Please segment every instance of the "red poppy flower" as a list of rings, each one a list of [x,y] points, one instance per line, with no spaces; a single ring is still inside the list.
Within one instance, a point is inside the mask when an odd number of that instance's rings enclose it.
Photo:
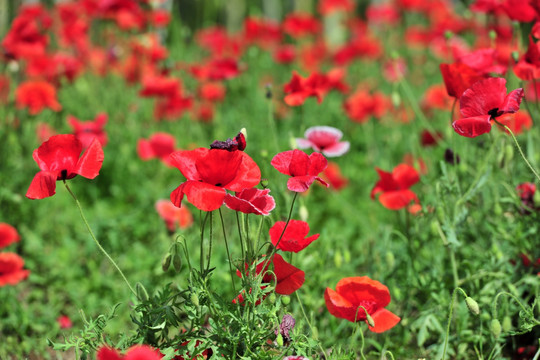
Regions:
[[[158,200],[155,205],[156,210],[161,218],[164,220],[169,231],[174,232],[177,228],[184,229],[190,227],[193,223],[193,218],[191,213],[188,208],[184,207],[177,207],[172,204],[169,200]]]
[[[379,197],[379,200],[384,207],[393,210],[398,210],[407,207],[412,202],[418,203],[418,199],[415,193],[410,190],[409,188],[419,181],[419,176],[417,171],[412,167],[406,164],[401,164],[396,166],[391,173],[382,170],[378,168],[375,169],[379,174],[380,178],[370,193],[373,200],[377,194],[382,193]]]
[[[167,97],[159,98],[156,102],[154,110],[154,116],[156,120],[174,120],[178,119],[188,110],[192,108],[193,103],[193,99],[189,96],[185,96],[181,93],[177,93]]]
[[[287,183],[287,186],[290,191],[299,192],[305,192],[315,180],[328,187],[328,184],[321,179],[318,174],[326,169],[327,165],[327,160],[321,153],[313,153],[308,156],[304,151],[294,149],[296,150],[285,151],[274,156],[271,163],[274,168],[283,174],[291,176]]]
[[[214,58],[205,64],[199,65],[194,65],[189,69],[192,75],[199,80],[203,81],[210,80],[215,81],[228,80],[236,77],[240,74],[241,70],[238,61],[234,59],[230,58]]]
[[[171,167],[173,166],[169,157],[175,150],[175,145],[176,141],[174,137],[168,133],[164,133],[160,132],[152,135],[148,140],[144,139],[139,139],[137,143],[137,152],[140,158],[145,161],[155,158],[159,158],[162,162]]]
[[[350,12],[354,12],[355,4],[352,0],[321,0],[318,5],[318,12],[323,15],[327,15],[337,11]]]
[[[371,279],[366,276],[361,277],[351,277],[341,279],[338,283],[335,291],[326,287],[325,296],[325,303],[330,313],[336,317],[348,320],[352,322],[365,321],[371,331],[378,333],[384,332],[392,328],[400,322],[401,318],[384,308],[390,303],[391,299],[389,291],[387,287],[379,282]],[[369,314],[373,322],[373,326],[369,325],[366,313]]]
[[[286,228],[285,227],[286,223],[283,221],[278,221],[270,228],[269,233],[272,244],[282,251],[293,252],[297,253],[305,248],[314,241],[318,239],[320,234],[316,234],[309,237],[305,237],[308,235],[310,229],[308,223],[300,220],[290,220]]]
[[[527,52],[525,53],[514,67],[513,69],[516,76],[523,80],[531,81],[531,80],[540,78],[540,43],[535,42],[530,34],[529,36],[529,44]]]
[[[9,57],[18,58],[31,58],[45,53],[49,40],[48,36],[45,34],[45,30],[50,26],[52,21],[45,8],[39,4],[23,7],[19,14],[14,20],[8,32],[2,41],[1,45]]]
[[[28,81],[20,84],[16,91],[16,102],[17,108],[21,109],[27,107],[31,115],[35,115],[41,112],[45,108],[49,108],[54,111],[60,111],[62,108],[61,104],[57,100],[55,87],[49,83],[44,81]]]
[[[508,113],[514,113],[518,111],[524,93],[522,87],[512,91],[507,95],[506,92],[506,80],[502,78],[489,78],[477,82],[464,92],[460,99],[460,111],[462,118],[454,122],[452,125],[455,131],[460,135],[467,137],[475,137],[491,131],[491,120]]]
[[[385,115],[391,106],[390,99],[382,93],[378,92],[371,94],[368,90],[360,89],[347,98],[343,105],[344,110],[352,121],[360,123],[364,123],[368,121],[371,115],[372,116],[379,119]]]
[[[294,38],[301,38],[310,35],[314,35],[320,32],[321,26],[320,22],[314,17],[308,13],[291,13],[287,15],[282,24],[284,32]]]
[[[100,113],[95,117],[93,121],[81,121],[73,116],[68,116],[67,120],[72,129],[74,134],[77,138],[82,144],[84,148],[88,148],[94,139],[97,138],[100,143],[102,147],[106,145],[108,141],[107,133],[104,131],[104,127],[108,120],[108,115],[104,113]]]
[[[57,133],[50,125],[46,123],[41,122],[37,124],[36,129],[36,134],[38,141],[38,143],[42,143],[46,141],[52,136],[56,135]]]
[[[24,260],[18,255],[14,253],[8,252],[0,253],[0,287],[7,285],[14,285],[27,278],[31,271],[23,269],[24,264]]]
[[[422,108],[426,110],[442,110],[451,111],[452,107],[455,100],[450,97],[447,92],[443,84],[438,84],[430,87],[425,91],[424,96],[422,100]]]
[[[460,98],[464,91],[471,87],[476,82],[484,78],[484,76],[470,67],[462,63],[455,63],[451,64],[440,64],[439,66],[446,88],[448,95],[458,99]]]
[[[281,64],[288,64],[293,63],[296,58],[296,50],[295,46],[291,45],[283,45],[277,48],[276,48],[273,54],[273,58],[276,63]]]
[[[330,188],[338,191],[342,189],[348,185],[348,179],[342,175],[340,168],[338,164],[333,162],[328,162],[328,165],[321,175],[321,178],[330,185]]]
[[[12,226],[6,223],[0,223],[0,249],[9,246],[9,245],[19,241],[20,237],[16,229]]]
[[[71,319],[67,316],[66,315],[62,315],[57,318],[57,322],[59,325],[61,329],[69,329],[72,327],[72,323]]]
[[[82,145],[80,141],[73,135],[69,134],[53,136],[33,152],[33,158],[37,163],[41,171],[35,175],[28,189],[26,196],[31,199],[42,199],[54,195],[57,180],[67,180],[79,175],[89,179],[93,179],[98,175],[101,168],[104,156],[99,140],[95,139],[81,157]]]
[[[482,75],[487,76],[492,73],[501,74],[505,73],[507,69],[507,64],[501,64],[498,59],[498,49],[494,48],[482,48],[470,52],[466,52],[458,57],[457,61],[466,65]]]
[[[225,86],[221,83],[217,82],[209,82],[200,85],[198,92],[200,97],[204,100],[212,102],[221,102],[225,98],[226,90]]]
[[[234,196],[227,194],[224,201],[226,206],[230,209],[248,214],[252,213],[258,215],[268,215],[275,207],[275,201],[273,197],[267,194],[271,191],[267,189],[262,190],[255,188],[245,189],[239,192]]]
[[[299,148],[303,149],[310,148],[323,154],[328,157],[335,157],[343,155],[349,150],[350,144],[349,142],[340,142],[339,140],[342,138],[343,134],[339,129],[328,126],[315,126],[307,129],[304,134],[305,139],[296,138],[296,142]]]
[[[256,44],[261,47],[267,49],[280,43],[282,36],[279,24],[269,19],[249,17],[244,20],[243,36],[245,41],[250,44]]]
[[[217,210],[223,204],[227,190],[239,192],[257,185],[260,181],[260,170],[256,163],[244,151],[232,151],[213,149],[200,148],[190,151],[179,151],[171,154],[171,164],[179,169],[182,174],[186,177],[187,181],[183,183],[172,192],[170,198],[175,206],[180,207],[184,193],[190,202],[199,209],[205,211]]]
[[[532,119],[528,113],[523,111],[519,111],[513,114],[505,114],[500,117],[497,121],[504,125],[508,126],[512,132],[516,135],[523,133],[523,131],[528,130],[532,127],[533,124]]]
[[[308,97],[312,96],[316,97],[319,104],[321,103],[326,91],[323,87],[319,86],[323,83],[316,78],[322,75],[315,73],[311,74],[309,78],[304,78],[295,71],[294,70],[290,82],[284,85],[284,92],[287,94],[284,99],[285,103],[290,106],[298,106],[303,104]]]
[[[171,78],[166,76],[158,75],[160,76],[148,76],[143,79],[143,87],[140,92],[140,96],[145,97],[169,97],[181,92],[181,84],[179,80],[175,78]]]
[[[146,345],[136,345],[127,350],[126,355],[121,355],[117,350],[107,347],[101,347],[98,351],[96,355],[97,360],[159,360],[163,357],[159,351],[152,348]]]

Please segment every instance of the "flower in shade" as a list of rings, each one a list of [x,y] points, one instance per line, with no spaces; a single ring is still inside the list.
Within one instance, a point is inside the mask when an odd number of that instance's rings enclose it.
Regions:
[[[270,190],[268,189],[261,190],[256,188],[251,188],[249,189],[245,189],[235,194],[235,196],[228,194],[226,194],[224,202],[226,206],[230,209],[248,214],[252,213],[258,215],[268,215],[275,207],[275,199],[269,194]]]
[[[177,228],[184,229],[190,227],[193,223],[193,218],[191,213],[188,208],[184,207],[177,207],[172,204],[169,200],[158,200],[155,205],[156,210],[161,218],[164,220],[169,231],[174,232]]]
[[[380,178],[371,191],[371,198],[374,199],[377,194],[380,194],[379,200],[384,207],[393,210],[398,210],[410,206],[411,202],[418,203],[418,199],[415,193],[409,189],[412,186],[419,181],[419,174],[412,166],[405,164],[400,164],[394,168],[392,172],[387,172],[380,169],[376,168]]]
[[[279,153],[273,157],[271,163],[274,168],[283,174],[291,176],[287,183],[287,186],[290,191],[299,192],[305,192],[315,180],[328,187],[328,184],[321,179],[318,175],[327,168],[327,160],[321,153],[313,153],[308,156],[305,152],[295,149]]]
[[[0,287],[7,285],[14,285],[27,278],[31,271],[23,269],[24,265],[24,260],[18,255],[14,253],[8,252],[0,253]]]
[[[66,315],[62,315],[57,318],[57,322],[59,325],[61,329],[68,329],[72,327],[72,323],[71,319],[67,316]]]
[[[346,141],[340,142],[339,140],[342,138],[343,134],[339,129],[328,126],[315,126],[307,129],[304,134],[305,139],[297,138],[296,142],[300,149],[312,148],[328,157],[336,157],[345,154],[349,149],[350,143]]]
[[[96,358],[98,360],[159,360],[163,357],[159,351],[152,348],[146,345],[136,345],[128,349],[125,355],[121,355],[118,351],[112,348],[106,347],[102,347],[97,351]]]
[[[73,116],[68,116],[67,120],[69,124],[73,130],[74,135],[80,140],[84,148],[88,148],[92,142],[94,138],[97,138],[101,144],[101,146],[105,146],[108,140],[106,132],[104,131],[104,127],[108,120],[108,115],[105,113],[100,113],[95,117],[93,121],[82,121]]]
[[[158,158],[164,163],[168,166],[173,166],[170,161],[170,155],[175,151],[176,141],[172,135],[165,133],[160,132],[154,134],[148,139],[139,139],[137,143],[137,152],[140,158],[145,161],[155,158]]]
[[[12,226],[6,223],[0,223],[0,249],[8,246],[20,240],[20,237],[16,229]]]
[[[307,222],[299,220],[290,220],[288,224],[283,221],[278,221],[270,228],[269,233],[272,244],[282,251],[288,251],[297,253],[305,248],[314,241],[318,239],[320,234],[317,234],[307,237],[310,229]]]
[[[62,107],[60,103],[58,102],[55,87],[46,81],[27,81],[20,84],[16,91],[16,104],[18,109],[28,108],[31,115],[35,115],[41,112],[43,109],[48,108],[54,111],[60,111]]]
[[[172,165],[178,168],[187,179],[171,193],[170,198],[175,206],[180,207],[185,194],[189,202],[199,209],[205,211],[217,210],[224,202],[227,190],[238,192],[256,186],[260,181],[260,170],[256,163],[244,151],[231,151],[216,149],[199,148],[191,151],[179,151],[170,155]]]
[[[522,87],[514,90],[507,94],[506,84],[506,80],[502,78],[488,78],[477,82],[464,92],[460,99],[460,107],[461,119],[454,121],[452,125],[455,131],[460,135],[467,137],[475,137],[491,131],[491,121],[505,114],[518,112],[524,93]]]
[[[400,321],[400,317],[384,308],[390,303],[391,299],[389,291],[387,287],[379,282],[371,279],[366,276],[361,277],[350,277],[341,279],[338,283],[335,291],[327,287],[324,295],[326,305],[330,313],[338,318],[346,319],[352,322],[363,321],[367,323],[370,330],[377,333],[381,333],[392,328]]]
[[[468,66],[462,63],[453,63],[451,64],[441,64],[439,66],[443,79],[448,95],[458,99],[462,96],[462,94],[476,82],[484,78],[485,76]]]
[[[89,179],[95,178],[99,173],[104,158],[104,154],[99,141],[95,138],[81,157],[82,146],[81,142],[72,134],[54,135],[33,152],[33,158],[37,163],[41,171],[35,175],[28,189],[26,196],[31,199],[42,199],[54,195],[57,180],[67,180],[79,175]]]

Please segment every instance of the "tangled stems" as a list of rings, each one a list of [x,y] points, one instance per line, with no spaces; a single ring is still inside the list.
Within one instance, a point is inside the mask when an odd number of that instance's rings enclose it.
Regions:
[[[69,187],[65,180],[62,180],[67,190],[74,199],[79,210],[81,216],[92,238],[98,247],[101,251],[108,259],[113,265],[120,274],[123,279],[132,293],[137,297],[137,293],[130,284],[123,272],[112,258],[107,252],[101,245],[95,236],[84,214],[80,203],[74,194]]]
[[[462,293],[465,298],[469,298],[465,291],[461,288],[460,287],[456,287],[453,292],[451,300],[447,327],[445,339],[444,346],[443,354],[441,360],[444,360],[446,355],[447,348],[450,329],[451,321],[453,313],[453,309],[456,295],[458,291],[458,290]]]
[[[309,327],[312,334],[314,333],[313,328],[307,316],[300,298],[298,294],[298,291],[295,291],[295,294],[300,305],[301,310],[306,321]],[[326,357],[326,353],[322,347],[319,341],[317,341],[319,348],[323,355]],[[363,340],[362,342],[362,348],[363,346]]]
[[[516,296],[510,293],[506,292],[499,292],[495,297],[492,306],[492,315],[493,319],[497,319],[497,311],[498,301],[499,297],[504,295],[509,297],[513,299],[520,307],[523,311],[535,324],[536,325],[540,325],[540,321],[536,320],[534,315],[531,309],[527,309]]]

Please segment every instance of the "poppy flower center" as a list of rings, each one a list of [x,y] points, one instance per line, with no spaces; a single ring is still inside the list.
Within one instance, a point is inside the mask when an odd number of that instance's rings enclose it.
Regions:
[[[494,108],[490,110],[489,109],[488,114],[492,117],[490,118],[495,118],[503,114],[502,113],[501,111],[500,113],[498,108]]]
[[[67,169],[66,171],[65,169],[61,171],[61,178],[62,180],[66,180],[67,178]]]

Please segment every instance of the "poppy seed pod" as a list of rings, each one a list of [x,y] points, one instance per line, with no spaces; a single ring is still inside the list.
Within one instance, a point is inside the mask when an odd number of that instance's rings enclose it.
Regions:
[[[470,297],[466,297],[465,300],[467,306],[470,311],[475,315],[479,315],[480,313],[479,305],[478,304],[474,299]]]

